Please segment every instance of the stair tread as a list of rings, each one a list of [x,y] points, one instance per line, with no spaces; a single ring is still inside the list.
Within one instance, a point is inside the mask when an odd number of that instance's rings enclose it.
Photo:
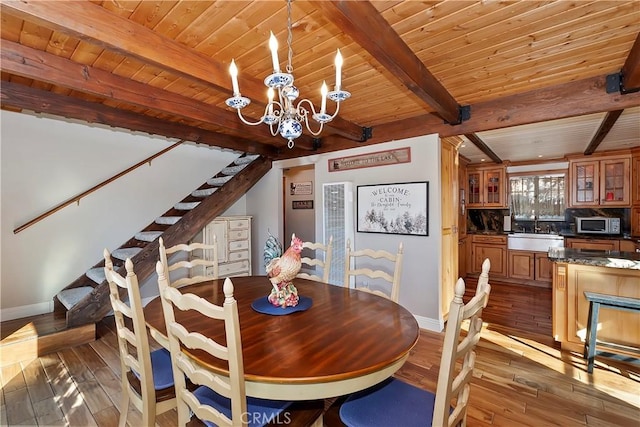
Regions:
[[[261,155],[255,154],[253,155],[247,155],[243,157],[238,157],[238,158],[234,160],[234,164],[237,165],[241,165],[250,163],[254,160],[260,156]]]
[[[161,231],[142,231],[144,232],[135,233],[137,234],[133,237],[138,240],[147,242],[151,242],[159,237],[164,233]]]
[[[96,267],[92,268],[86,272],[86,276],[96,283],[101,284],[106,278],[103,267]]]
[[[132,258],[140,252],[142,251],[142,248],[136,247],[131,247],[129,248],[119,248],[113,251],[111,254],[113,257],[123,261],[127,259],[128,258]]]
[[[219,188],[215,187],[211,187],[213,188],[199,189],[194,191],[190,194],[194,197],[207,197],[213,194]]]
[[[164,217],[160,217],[155,220],[155,223],[163,225],[172,225],[178,222],[181,218],[180,216],[162,216]]]
[[[207,180],[207,184],[214,186],[220,186],[224,184],[230,180],[233,176],[231,175],[227,175],[229,176],[211,178]]]
[[[247,163],[243,164],[225,167],[221,172],[225,175],[234,175],[236,174],[245,168],[250,163]]]
[[[60,302],[69,310],[70,309],[86,296],[92,292],[94,288],[90,286],[83,286],[80,287],[65,289],[58,293],[57,297]]]
[[[201,203],[198,201],[196,202],[181,202],[174,205],[174,209],[179,210],[189,210],[193,209],[199,205]]]

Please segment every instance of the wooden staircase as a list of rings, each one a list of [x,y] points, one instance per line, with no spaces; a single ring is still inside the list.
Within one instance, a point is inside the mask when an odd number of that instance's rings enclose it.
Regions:
[[[167,247],[190,240],[206,225],[229,208],[271,169],[271,161],[256,155],[243,155],[186,197],[145,228],[115,250],[111,250],[114,265],[122,275],[126,258],[131,258],[135,266],[136,273],[141,283],[155,272],[155,265],[158,259],[158,239],[161,235]],[[103,273],[104,261],[102,260],[66,287],[54,299],[55,312],[66,312],[66,328],[89,324],[94,324],[110,312],[109,289]]]

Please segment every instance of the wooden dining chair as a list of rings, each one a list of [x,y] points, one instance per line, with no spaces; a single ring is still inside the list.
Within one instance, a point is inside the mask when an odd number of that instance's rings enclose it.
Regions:
[[[213,244],[210,245],[201,243],[179,244],[166,248],[163,241],[162,237],[159,238],[159,248],[160,260],[165,269],[165,276],[170,280],[173,287],[179,287],[211,280],[219,278],[218,252],[217,249],[217,239],[215,235],[213,237]],[[203,251],[210,251],[209,256],[205,257]]]
[[[462,304],[465,291],[464,279],[459,278],[455,286],[455,295],[451,303],[446,329],[436,390],[435,394],[407,383],[396,378],[390,378],[375,386],[349,396],[340,408],[340,417],[343,423],[350,427],[385,427],[393,425],[406,427],[431,425],[435,427],[465,425],[470,388],[476,356],[474,349],[479,341],[482,324],[481,314],[483,309],[487,304],[491,288],[488,282],[489,260],[485,259],[475,295],[467,304]],[[468,333],[461,334],[463,321],[469,319]]]
[[[271,422],[322,427],[323,400],[295,402],[247,397],[245,391],[243,358],[238,308],[238,304],[233,295],[233,285],[230,278],[226,278],[223,285],[224,301],[222,306],[216,305],[194,294],[187,293],[185,287],[179,288],[171,286],[165,275],[166,270],[160,260],[156,266],[158,281],[176,386],[178,425],[183,426],[190,422],[193,415],[207,426],[260,426]],[[224,340],[219,341],[188,329],[177,321],[177,312],[195,312],[208,322],[219,321],[223,323],[225,334]],[[214,357],[227,361],[228,375],[221,375],[209,369],[184,349],[203,351]],[[194,389],[187,388],[186,380],[200,386]]]
[[[333,245],[333,236],[330,236],[328,244],[317,243],[315,242],[303,242],[303,249],[307,249],[315,251],[315,258],[306,257],[302,257],[301,261],[303,268],[307,265],[309,269],[314,269],[318,267],[322,269],[322,278],[318,275],[302,271],[298,273],[296,277],[327,283],[329,283],[329,278],[331,265]],[[322,258],[319,257],[318,251],[321,251]]]
[[[120,407],[119,427],[125,427],[130,402],[142,413],[142,426],[153,426],[157,415],[176,407],[174,380],[169,351],[163,348],[151,352],[145,322],[137,277],[131,259],[125,261],[126,276],[122,277],[114,268],[109,251],[105,248],[104,253],[105,265],[104,269],[110,292],[110,298],[115,320],[120,358],[122,395]]]
[[[349,238],[346,244],[344,286],[350,287],[352,280],[356,289],[366,291],[389,299],[397,303],[399,298],[403,256],[403,244],[401,241],[396,255],[384,250],[361,249],[363,250],[351,251],[351,245]],[[389,288],[388,292],[378,289],[374,289],[372,286],[380,284]]]

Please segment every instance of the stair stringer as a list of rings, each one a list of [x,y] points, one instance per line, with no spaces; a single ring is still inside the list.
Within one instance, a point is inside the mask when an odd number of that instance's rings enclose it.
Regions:
[[[267,173],[271,169],[272,161],[263,157],[259,157],[238,173],[211,195],[207,197],[197,206],[183,215],[178,222],[170,226],[163,232],[162,237],[165,245],[170,246],[190,240],[209,223],[228,209]],[[109,287],[107,281],[99,284],[87,295],[67,311],[66,316],[67,326],[71,327],[99,321],[112,310],[109,298]],[[157,239],[146,244],[140,252],[132,258],[138,280],[142,282],[155,273],[155,265],[159,258],[159,243]],[[122,264],[116,269],[124,275],[124,268]],[[77,280],[67,288],[80,286]]]

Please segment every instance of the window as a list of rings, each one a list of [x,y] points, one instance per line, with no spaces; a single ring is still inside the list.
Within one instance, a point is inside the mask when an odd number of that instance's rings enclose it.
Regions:
[[[533,220],[537,217],[538,220],[558,221],[564,221],[565,199],[565,173],[559,174],[512,176],[509,178],[512,215],[517,219],[522,220]]]

